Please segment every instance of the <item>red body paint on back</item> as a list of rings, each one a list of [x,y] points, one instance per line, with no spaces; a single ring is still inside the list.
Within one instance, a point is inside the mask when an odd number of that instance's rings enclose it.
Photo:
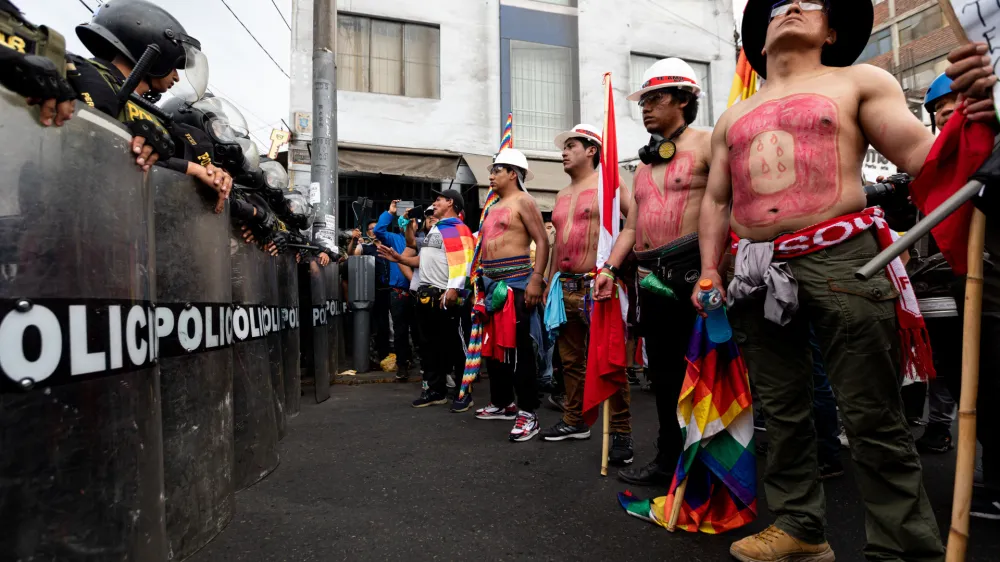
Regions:
[[[484,222],[481,235],[486,245],[486,256],[492,255],[496,250],[502,246],[504,234],[506,233],[510,225],[512,215],[510,208],[504,207],[502,208],[493,208],[488,214]]]
[[[642,166],[637,174],[635,188],[635,197],[638,209],[636,226],[637,248],[642,249],[659,247],[679,237],[683,226],[684,213],[688,202],[695,160],[695,155],[693,151],[677,152],[666,168],[664,182],[664,189],[662,193],[654,182],[651,166]]]
[[[598,238],[596,229],[590,230],[596,210],[594,205],[597,197],[597,188],[583,191],[576,196],[575,207],[571,208],[573,196],[569,195],[558,198],[552,214],[552,220],[556,228],[556,263],[560,271],[571,271],[577,269],[592,269],[595,264],[586,262],[591,250],[596,248]]]
[[[840,165],[837,140],[839,128],[838,109],[833,100],[816,94],[799,94],[765,103],[739,118],[728,131],[733,192],[733,213],[738,223],[750,227],[770,226],[784,220],[818,213],[835,204],[840,196]]]

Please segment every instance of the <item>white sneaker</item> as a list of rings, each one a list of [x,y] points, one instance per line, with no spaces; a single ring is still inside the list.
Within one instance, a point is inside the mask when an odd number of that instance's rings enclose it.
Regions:
[[[511,430],[509,436],[510,441],[515,442],[524,442],[533,438],[540,430],[536,414],[523,411],[518,411],[514,426]]]
[[[456,384],[454,376],[450,374],[446,375],[446,387],[449,388],[455,388]]]
[[[513,402],[505,408],[500,408],[490,403],[485,407],[477,410],[475,415],[478,419],[491,420],[489,419],[506,420],[514,420],[518,414],[518,410],[515,404]]]

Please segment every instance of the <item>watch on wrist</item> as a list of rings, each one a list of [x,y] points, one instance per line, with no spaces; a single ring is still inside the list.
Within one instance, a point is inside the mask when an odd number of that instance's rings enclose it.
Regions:
[[[615,276],[616,278],[620,276],[620,272],[619,268],[609,264],[604,264],[606,265],[602,268],[608,270],[611,274]]]

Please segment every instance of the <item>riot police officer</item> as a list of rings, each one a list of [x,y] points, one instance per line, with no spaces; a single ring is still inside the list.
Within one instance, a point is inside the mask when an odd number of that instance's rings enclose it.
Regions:
[[[186,33],[180,22],[162,8],[146,0],[109,0],[96,11],[92,20],[77,27],[76,31],[79,38],[96,58],[87,60],[71,54],[66,75],[78,93],[78,99],[123,123],[134,136],[131,147],[138,165],[147,170],[158,161],[167,167],[195,177],[219,192],[220,199],[227,197],[233,180],[229,174],[211,164],[204,165],[174,157],[175,145],[168,130],[156,115],[157,109],[150,106],[164,93],[178,84],[175,94],[189,101],[195,101],[204,94],[208,81],[208,64],[197,40]],[[152,62],[133,90],[145,100],[129,99],[122,105],[118,95],[147,51],[152,57]]]
[[[26,98],[29,104],[40,106],[40,121],[43,126],[60,126],[73,115],[76,94],[64,77],[66,68],[64,39],[59,33],[44,26],[36,26],[24,19],[20,11],[8,0],[0,0],[0,84]]]

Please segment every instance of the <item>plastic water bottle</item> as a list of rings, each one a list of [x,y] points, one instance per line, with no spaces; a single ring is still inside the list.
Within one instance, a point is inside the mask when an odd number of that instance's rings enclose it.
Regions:
[[[706,326],[710,341],[717,344],[725,343],[732,338],[732,331],[725,312],[725,303],[719,290],[715,288],[712,281],[708,279],[702,279],[699,283],[698,299],[707,315]]]

